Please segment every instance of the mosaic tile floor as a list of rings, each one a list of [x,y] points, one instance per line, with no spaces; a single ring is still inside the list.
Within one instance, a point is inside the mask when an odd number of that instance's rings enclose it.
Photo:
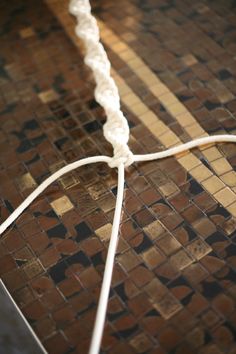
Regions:
[[[236,322],[236,288],[235,284],[236,242],[236,149],[234,144],[219,144],[204,147],[163,161],[133,165],[126,172],[126,189],[120,237],[101,353],[196,354],[235,354]],[[236,1],[203,1],[195,3],[189,0],[145,0],[92,1],[94,13],[99,20],[101,37],[113,66],[112,74],[119,86],[123,109],[129,121],[131,130],[130,147],[134,153],[154,152],[200,136],[227,133],[236,134],[236,87],[235,83],[236,65]],[[1,222],[5,219],[34,188],[54,171],[66,164],[80,158],[97,154],[112,154],[111,148],[102,136],[102,126],[105,120],[104,112],[93,99],[94,84],[90,70],[83,63],[83,48],[74,35],[75,20],[67,12],[68,2],[64,0],[30,1],[1,1],[0,8],[1,49],[0,60],[0,162]],[[50,354],[87,353],[101,284],[115,203],[117,174],[103,163],[78,169],[67,175],[47,189],[0,239],[0,275],[16,302]]]

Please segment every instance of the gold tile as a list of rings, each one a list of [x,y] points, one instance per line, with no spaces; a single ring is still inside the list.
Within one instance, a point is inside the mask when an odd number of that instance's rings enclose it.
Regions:
[[[175,117],[176,116],[180,114],[185,113],[187,111],[185,107],[182,103],[178,102],[177,103],[171,104],[167,106],[166,107],[166,108],[171,115]]]
[[[165,260],[165,257],[154,247],[152,247],[146,251],[141,254],[143,255],[141,255],[145,263],[148,267],[148,268],[153,269],[160,264]]]
[[[219,92],[216,93],[216,95],[221,103],[225,104],[226,103],[234,99],[235,96],[225,87],[224,89],[219,91]]]
[[[139,103],[134,104],[131,109],[131,111],[132,111],[139,117],[141,115],[145,114],[145,112],[148,112],[148,107],[144,104],[141,102],[137,102]]]
[[[117,258],[117,260],[126,271],[128,272],[132,269],[136,267],[137,265],[141,263],[141,261],[138,256],[137,256],[133,250],[129,250],[127,251],[121,255],[120,254]]]
[[[170,292],[168,293],[167,293],[159,303],[155,303],[154,306],[165,320],[169,319],[172,317],[183,308],[183,306]]]
[[[105,225],[96,230],[95,231],[96,235],[104,242],[109,241],[110,239],[112,228],[112,224],[109,223]]]
[[[152,133],[157,137],[162,135],[168,131],[168,127],[166,127],[164,123],[160,121],[156,121],[156,122],[150,125],[149,128]],[[143,123],[146,124],[145,120],[142,120]],[[140,119],[142,118],[141,116]]]
[[[189,126],[185,127],[185,131],[193,138],[201,137],[205,136],[209,136],[208,135],[205,131],[205,130],[200,127],[202,126],[199,126],[199,124],[195,122],[195,123]]]
[[[74,208],[74,207],[70,200],[67,196],[63,196],[59,198],[50,203],[50,204],[57,215],[61,216],[70,210]]]
[[[186,55],[182,58],[182,62],[183,61],[185,65],[190,66],[194,65],[194,64],[198,63],[197,59],[192,54],[188,54]]]
[[[119,53],[123,51],[128,50],[129,48],[125,43],[119,40],[117,43],[115,40],[115,43],[110,45],[111,48],[114,52]],[[114,38],[116,37],[114,36],[113,36]]]
[[[177,250],[181,248],[181,244],[172,236],[169,234],[167,234],[157,240],[156,243],[159,248],[168,256],[171,254],[172,254],[177,251]]]
[[[134,58],[136,59],[128,60],[127,63],[131,69],[135,71],[135,72],[141,67],[145,64],[144,63],[140,58],[136,57]]]
[[[139,117],[142,122],[146,121],[145,122],[145,123],[151,126],[152,125],[156,123],[158,123],[158,119],[157,117],[152,111],[148,110],[147,112],[143,114]]]
[[[34,260],[29,262],[23,267],[25,274],[26,272],[27,278],[29,278],[30,279],[38,275],[44,271],[42,264],[37,260]]]
[[[160,101],[164,106],[168,106],[172,104],[177,103],[178,101],[176,97],[173,93],[169,92],[162,94],[159,99],[160,99]]]
[[[232,215],[232,216],[236,217],[236,202],[234,202],[234,203],[227,207],[227,209]]]
[[[135,56],[134,52],[128,49],[129,50],[125,50],[123,51],[119,54],[121,59],[123,59],[125,61],[135,59],[136,56]]]
[[[177,186],[174,182],[169,181],[169,182],[166,183],[166,184],[159,186],[159,188],[162,193],[165,197],[168,197],[179,192],[179,188]]]
[[[153,94],[153,95],[157,97],[161,97],[161,96],[170,92],[166,85],[162,84],[164,83],[158,82],[156,83],[154,84],[156,85],[151,85],[149,88],[149,89]]]
[[[21,30],[20,30],[19,34],[20,33],[21,38],[25,38],[24,39],[31,37],[35,35],[35,32],[33,28],[31,27],[27,27],[25,28]]]
[[[197,157],[192,154],[189,153],[189,154],[179,157],[178,160],[181,164],[186,170],[191,170],[196,167],[200,165],[201,165],[201,163]]]
[[[191,114],[187,111],[185,112],[184,112],[178,115],[178,121],[181,122],[181,126],[184,127],[186,127],[195,123],[195,120]]]
[[[200,150],[204,152],[204,156],[206,157],[209,162],[211,162],[217,159],[221,158],[221,154],[215,146],[211,146],[213,147],[200,147]]]
[[[226,174],[220,176],[220,178],[224,183],[230,187],[236,187],[236,175],[234,171],[232,171],[225,173]]]
[[[234,192],[232,192],[230,188],[226,187],[225,188],[221,190],[214,194],[214,196],[217,200],[218,201],[225,207],[226,207],[235,202],[236,202],[236,196]]]
[[[202,182],[202,186],[210,193],[213,194],[219,191],[225,187],[224,183],[216,176],[215,177],[214,175],[209,178],[205,180]]]
[[[177,253],[170,257],[170,262],[179,270],[181,270],[185,268],[192,263],[193,263],[193,260],[183,249],[177,252]]]
[[[130,107],[135,104],[139,103],[140,100],[139,99],[137,95],[132,92],[122,97],[123,104],[124,103],[129,107]]]
[[[192,176],[200,182],[201,182],[213,176],[212,172],[205,166],[203,164],[192,169],[191,170],[190,172]]]
[[[122,38],[127,42],[130,42],[135,41],[137,37],[136,37],[134,33],[130,32],[126,32],[122,34]]]
[[[198,260],[199,260],[212,251],[212,248],[206,243],[200,239],[197,239],[193,241],[193,242],[186,246],[186,248],[191,255]]]
[[[222,158],[216,160],[211,163],[212,168],[213,168],[216,173],[216,174],[221,175],[226,173],[227,172],[232,171],[232,167],[231,166],[226,159],[222,157]]]
[[[163,145],[164,145],[168,148],[174,146],[181,143],[178,137],[171,131],[168,131],[163,134],[159,136],[159,139]]]
[[[79,181],[75,176],[71,175],[67,175],[65,176],[60,178],[59,181],[64,189],[69,189],[77,185],[78,183],[79,185]]]
[[[156,301],[160,301],[168,292],[168,288],[164,285],[156,278],[153,278],[144,288],[145,292],[154,300]]]
[[[58,99],[59,97],[59,96],[53,89],[49,89],[51,90],[44,91],[39,94],[38,95],[38,96],[43,103],[48,103]]]
[[[17,182],[19,186],[19,188],[21,192],[26,190],[29,189],[36,187],[37,185],[36,181],[34,179],[30,173],[26,173],[17,179]]]
[[[156,220],[155,221],[148,225],[144,227],[144,232],[153,240],[157,239],[159,236],[163,234],[166,230],[163,225],[162,225],[160,221]]]
[[[145,350],[145,352],[153,347],[153,343],[149,337],[144,333],[139,333],[139,334],[134,336],[129,342],[132,347],[134,348],[136,353],[143,353]]]

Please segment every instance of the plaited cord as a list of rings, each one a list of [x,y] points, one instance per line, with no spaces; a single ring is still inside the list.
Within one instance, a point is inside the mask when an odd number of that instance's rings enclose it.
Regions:
[[[187,143],[156,153],[141,155],[133,155],[128,146],[129,134],[129,128],[127,120],[120,109],[120,99],[117,86],[110,75],[110,63],[103,46],[99,41],[99,31],[96,20],[91,14],[91,7],[88,0],[72,0],[69,6],[69,10],[77,19],[76,33],[85,45],[86,52],[85,63],[90,67],[93,72],[96,84],[95,95],[96,101],[104,108],[107,118],[103,128],[104,137],[110,142],[113,147],[113,157],[103,156],[95,156],[79,160],[64,167],[49,177],[29,195],[21,205],[4,221],[0,227],[0,235],[4,232],[33,201],[52,183],[65,174],[81,166],[99,162],[105,162],[112,168],[118,168],[118,186],[116,203],[111,236],[108,251],[102,285],[94,327],[89,354],[98,354],[100,349],[110,289],[115,256],[118,240],[120,222],[124,190],[124,169],[129,166],[134,162],[156,160],[175,155],[195,147],[207,144],[221,142],[236,142],[236,135],[218,135],[196,139]]]

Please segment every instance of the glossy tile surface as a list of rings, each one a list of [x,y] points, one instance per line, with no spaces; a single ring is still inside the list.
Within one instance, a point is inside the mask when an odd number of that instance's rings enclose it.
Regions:
[[[135,164],[127,170],[120,239],[116,259],[102,349],[102,353],[195,354],[227,353],[235,354],[236,318],[235,304],[236,226],[236,147],[232,143],[207,146],[157,162]],[[118,1],[92,1],[94,13],[99,21],[102,39],[112,64],[112,74],[118,84],[123,109],[128,119],[131,133],[129,145],[134,153],[144,153],[158,151],[201,136],[226,133],[236,134],[235,55],[236,16],[234,2],[207,1],[194,4],[190,1]],[[91,72],[83,63],[83,48],[74,35],[75,20],[68,13],[66,0],[48,0],[44,3],[27,0],[23,4],[18,1],[2,2],[0,14],[1,27],[0,114],[0,155],[1,221],[5,219],[33,189],[52,173],[66,164],[83,157],[98,154],[111,155],[112,150],[101,134],[106,115],[93,98],[94,83]],[[103,274],[115,203],[117,180],[116,171],[103,164],[95,164],[77,170],[61,178],[43,193],[2,237],[0,243],[0,275],[17,303],[50,354],[87,353]]]

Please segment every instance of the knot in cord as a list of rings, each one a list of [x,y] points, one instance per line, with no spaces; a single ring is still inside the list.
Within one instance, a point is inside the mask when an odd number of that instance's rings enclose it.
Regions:
[[[119,165],[123,163],[125,167],[127,167],[131,165],[134,161],[134,157],[127,144],[117,144],[114,148],[114,154],[112,160],[107,164],[112,168],[119,167]]]
[[[111,162],[107,163],[111,168],[118,167],[121,162],[126,167],[130,166],[134,161],[133,153],[132,153],[127,144],[129,137],[129,127],[127,121],[122,112],[119,110],[117,111],[106,111],[108,117],[107,121],[104,125],[103,130],[104,135],[107,141],[109,141],[112,145],[114,150],[114,154]]]

